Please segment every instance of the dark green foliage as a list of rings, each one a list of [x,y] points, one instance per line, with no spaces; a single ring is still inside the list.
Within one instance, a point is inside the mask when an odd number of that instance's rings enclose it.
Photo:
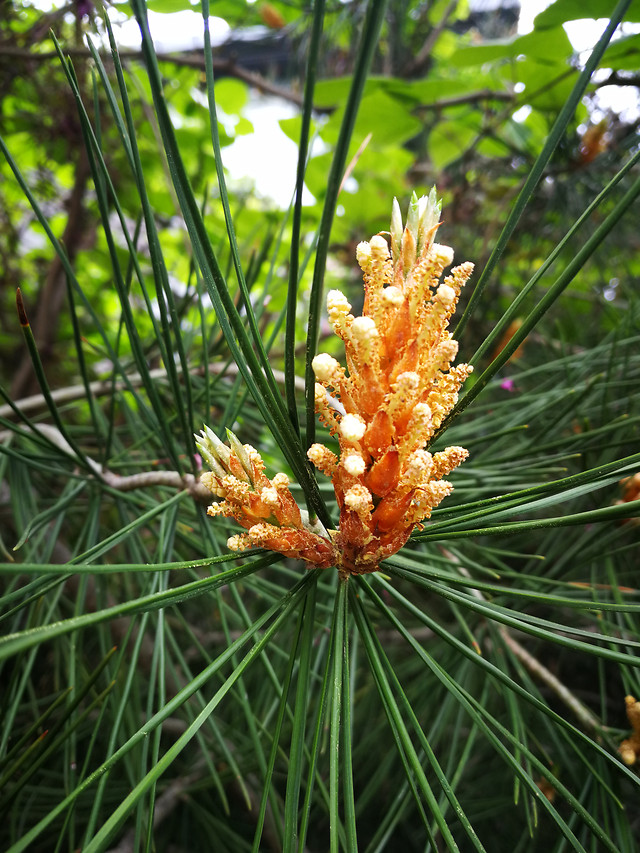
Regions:
[[[465,29],[463,4],[392,2],[274,3],[216,2],[210,10],[236,27],[281,20],[292,53],[280,84],[301,107],[282,127],[302,147],[292,217],[224,178],[225,148],[249,128],[247,83],[225,75],[217,53],[195,69],[178,57],[157,57],[147,36],[135,56],[102,49],[105,24],[95,13],[70,19],[13,1],[0,11],[1,128],[0,253],[4,264],[1,319],[0,588],[0,848],[13,851],[344,850],[635,851],[640,812],[637,769],[623,765],[616,748],[629,733],[624,696],[639,696],[638,501],[623,502],[622,480],[640,472],[640,372],[637,219],[637,118],[609,113],[597,134],[596,86],[606,78],[633,93],[638,36],[629,30],[608,46],[618,20],[638,23],[638,3],[597,4],[612,24],[582,66],[561,25],[583,14],[583,4],[558,0],[537,18],[534,32],[490,42]],[[472,455],[453,475],[454,492],[381,572],[341,582],[334,570],[310,571],[273,553],[236,554],[225,547],[235,523],[207,517],[192,434],[206,421],[221,437],[228,426],[261,451],[270,475],[287,470],[298,500],[331,524],[337,515],[332,489],[307,463],[303,438],[313,435],[303,376],[324,332],[322,289],[339,284],[358,310],[361,288],[353,259],[355,243],[387,228],[392,197],[436,182],[445,199],[441,239],[478,267],[457,335],[461,359],[476,367],[438,445],[462,444]],[[144,25],[146,12],[184,10],[185,2],[135,2],[122,8]],[[304,90],[290,80],[309,61]],[[23,338],[13,301],[21,286]],[[301,206],[303,178],[316,203]],[[357,185],[340,186],[349,163]]]

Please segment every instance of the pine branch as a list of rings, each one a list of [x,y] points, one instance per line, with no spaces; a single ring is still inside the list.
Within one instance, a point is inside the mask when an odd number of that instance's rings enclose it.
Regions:
[[[578,700],[575,696],[559,679],[516,640],[505,626],[499,626],[498,630],[506,645],[528,670],[554,692],[557,697],[571,710],[585,729],[598,733],[602,730],[602,724],[583,703]]]
[[[87,455],[86,459],[95,476],[111,488],[120,491],[130,491],[140,488],[148,488],[152,486],[165,486],[187,491],[194,499],[201,503],[210,504],[213,496],[209,490],[205,488],[195,476],[189,473],[183,474],[176,471],[160,470],[146,471],[131,475],[118,475],[106,469],[98,462]],[[72,454],[73,452],[67,441],[58,428],[48,424],[39,424],[38,429],[54,444],[67,453]]]
[[[579,701],[571,691],[536,658],[515,640],[506,626],[500,625],[498,630],[506,645],[527,669],[553,691],[560,700],[564,704],[570,709],[585,728],[595,732],[601,732],[602,724],[583,703]],[[467,569],[463,567],[457,557],[445,548],[440,548],[443,555],[456,564],[459,572],[471,580],[471,576]],[[476,589],[470,589],[471,594],[483,601],[487,600],[481,591]]]

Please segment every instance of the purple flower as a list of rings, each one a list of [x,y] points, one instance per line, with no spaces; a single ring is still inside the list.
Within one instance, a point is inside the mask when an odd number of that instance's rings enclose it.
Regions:
[[[85,16],[89,17],[93,9],[93,4],[92,0],[77,0],[76,11],[77,17],[81,19],[81,18]]]

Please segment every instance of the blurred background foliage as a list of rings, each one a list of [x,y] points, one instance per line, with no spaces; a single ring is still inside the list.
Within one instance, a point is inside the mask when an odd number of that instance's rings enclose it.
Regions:
[[[558,0],[536,18],[533,31],[517,35],[518,6],[461,2],[398,2],[391,3],[358,113],[348,156],[354,165],[343,189],[334,223],[327,286],[350,279],[357,290],[357,274],[352,261],[355,243],[388,221],[389,199],[396,195],[404,202],[413,188],[437,184],[458,254],[483,267],[508,212],[577,76],[581,63],[562,25],[583,14],[579,5]],[[46,13],[28,3],[3,3],[0,65],[2,134],[47,210],[55,234],[62,239],[101,317],[116,316],[107,248],[101,232],[74,101],[52,47],[48,29],[52,28],[73,59],[84,95],[93,98],[84,32],[103,33],[98,9],[89,2],[71,3]],[[640,35],[635,35],[633,5],[627,15],[632,29],[608,48],[598,73],[570,123],[503,258],[500,277],[470,333],[478,344],[524,280],[537,268],[596,191],[615,173],[619,159],[638,145]],[[220,141],[223,149],[252,130],[251,104],[267,99],[273,114],[300,105],[309,31],[307,9],[297,3],[238,3],[216,2],[213,12],[230,26],[226,38],[215,50]],[[51,257],[41,228],[2,164],[0,252],[2,267],[1,376],[17,392],[34,392],[34,380],[21,348],[15,346],[16,326],[12,307],[16,285],[23,287],[37,339],[56,385],[73,381],[73,366],[66,360],[72,331],[62,312],[61,268]],[[328,3],[323,33],[312,131],[315,138],[304,182],[315,200],[303,208],[303,232],[309,246],[321,215],[328,170],[350,88],[350,72],[366,3]],[[161,52],[166,95],[196,196],[202,199],[211,238],[224,233],[216,186],[201,50]],[[189,298],[190,263],[138,49],[123,52],[148,192],[157,219],[172,284],[187,321],[195,321]],[[627,290],[638,273],[638,234],[630,218],[618,228],[572,286],[572,311],[561,319],[569,339],[597,312],[593,328],[615,324],[615,306],[625,307]],[[235,229],[258,293],[268,284],[270,313],[283,307],[289,228],[268,198],[259,197],[246,179],[233,180]],[[100,91],[96,93],[107,164],[124,213],[135,222],[139,201]],[[160,14],[193,9],[191,3],[157,1],[147,8]],[[258,155],[265,172],[282,164],[277,151],[266,148]],[[281,118],[282,131],[298,144],[300,117]],[[86,354],[99,376],[101,351],[97,346]],[[189,33],[198,32],[198,15],[193,10],[186,21]],[[130,14],[127,3],[110,5],[114,17]],[[593,230],[608,211],[605,204],[587,227]],[[590,13],[604,18],[612,4],[602,3]],[[222,238],[217,246],[224,267],[226,249]],[[563,249],[566,259],[575,254],[575,243]]]
[[[129,3],[105,4],[115,30],[141,166],[137,172],[112,103],[122,101],[100,6],[88,0],[52,6],[9,0],[0,6],[0,133],[26,184],[21,186],[5,157],[0,162],[0,379],[3,390],[0,513],[3,630],[10,635],[0,653],[3,722],[0,758],[1,847],[13,850],[107,850],[159,850],[297,849],[354,849],[347,792],[342,806],[329,764],[332,750],[344,757],[341,779],[353,772],[359,850],[457,850],[482,849],[498,851],[637,849],[638,774],[619,765],[616,746],[629,732],[623,696],[640,693],[637,671],[638,553],[634,486],[618,483],[638,471],[640,262],[637,214],[630,210],[590,255],[563,295],[445,436],[472,452],[455,476],[455,492],[385,572],[336,595],[335,574],[313,575],[272,556],[251,555],[237,568],[224,546],[233,524],[206,518],[204,507],[170,481],[128,491],[119,475],[199,473],[190,434],[205,420],[221,433],[227,425],[259,448],[271,473],[287,469],[289,458],[242,382],[197,266],[138,38]],[[521,35],[517,2],[389,0],[345,157],[348,167],[331,228],[324,287],[341,287],[359,312],[362,282],[354,261],[356,243],[388,227],[390,203],[436,184],[444,200],[441,239],[482,272],[598,36],[583,51],[574,45],[585,3],[554,0]],[[304,179],[296,310],[296,385],[304,427],[302,381],[314,262],[336,149],[356,74],[359,40],[375,2],[326,2],[311,112],[302,107],[315,3],[220,0],[210,8],[218,20],[213,56],[222,162],[234,162],[235,145],[256,136],[252,157],[282,185],[273,199],[236,166],[227,171],[231,214],[257,329],[280,389],[285,362],[283,331],[291,265],[295,176],[282,162],[288,136],[294,163],[305,113],[310,119],[312,143]],[[567,242],[560,242],[579,216],[640,148],[640,2],[632,2],[548,162],[460,339],[462,361],[477,351],[469,390],[637,181],[636,165]],[[229,292],[245,320],[212,149],[200,6],[183,0],[149,0],[152,29],[179,12],[171,38],[156,41],[162,88],[189,179]],[[14,304],[20,286],[42,365],[40,375],[23,340]],[[281,634],[260,647],[256,667],[243,659],[242,636],[262,644],[267,613],[276,614]],[[554,250],[559,257],[531,287],[499,334],[496,324]],[[141,172],[166,271],[166,283],[142,209]],[[97,137],[92,156],[69,78],[74,79]],[[260,145],[263,110],[280,123],[281,142]],[[67,254],[75,281],[52,247],[36,206]],[[589,15],[608,20],[616,3],[592,0]],[[68,76],[51,40],[51,29],[74,66]],[[60,421],[53,430],[45,390],[54,392]],[[310,795],[298,846],[298,799]],[[342,734],[329,711],[352,716]],[[320,322],[321,349],[332,347],[327,323]],[[106,79],[86,43],[89,34],[100,55]],[[226,702],[209,706],[212,683]],[[109,775],[83,785],[106,762]],[[321,478],[320,493],[331,501],[331,486]]]

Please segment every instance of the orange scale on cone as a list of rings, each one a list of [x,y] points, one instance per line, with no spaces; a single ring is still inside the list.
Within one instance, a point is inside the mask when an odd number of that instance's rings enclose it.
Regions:
[[[413,338],[409,343],[405,349],[401,359],[396,361],[389,375],[389,382],[394,383],[401,374],[407,372],[415,372],[418,365],[420,353],[417,339]]]
[[[387,495],[397,487],[400,470],[400,459],[398,450],[394,447],[390,447],[381,458],[376,461],[371,469],[365,477],[365,484],[372,494],[383,497]]]
[[[371,538],[371,532],[370,525],[365,524],[360,518],[356,512],[344,509],[341,513],[339,535],[339,544],[343,544],[348,543],[358,550],[364,547]]]
[[[391,532],[400,523],[410,506],[413,495],[413,490],[401,497],[391,497],[383,498],[374,511],[372,515],[372,520],[376,534]]]
[[[386,355],[394,361],[398,354],[403,349],[407,342],[412,331],[412,326],[410,310],[408,303],[406,301],[395,311],[395,315],[387,327],[384,333],[384,340]]]
[[[363,441],[368,452],[376,459],[382,456],[394,442],[394,426],[387,411],[380,409],[375,414],[365,433]]]
[[[382,406],[384,399],[384,393],[379,384],[379,372],[374,370],[370,365],[364,365],[359,372],[357,387],[356,397],[359,408],[358,413],[364,416],[371,416]]]
[[[234,453],[230,454],[228,465],[231,474],[238,479],[244,482],[248,482],[249,479],[245,470],[240,461]]]
[[[273,508],[268,506],[261,501],[258,499],[254,501],[252,499],[250,506],[245,505],[241,508],[246,518],[254,524],[263,521],[273,515]]]

